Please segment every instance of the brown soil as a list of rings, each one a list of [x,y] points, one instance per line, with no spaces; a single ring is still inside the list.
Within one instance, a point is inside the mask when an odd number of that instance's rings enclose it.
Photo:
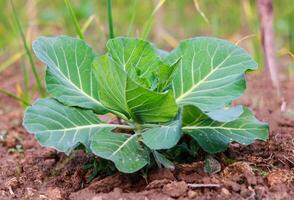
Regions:
[[[287,81],[283,83],[283,98],[277,98],[274,90],[270,87],[266,78],[250,74],[247,93],[236,102],[250,107],[259,119],[270,123],[270,139],[266,142],[257,142],[248,146],[244,146],[233,143],[227,151],[216,156],[220,162],[222,168],[220,172],[211,175],[204,173],[202,160],[191,164],[177,164],[174,171],[159,169],[149,172],[147,180],[139,174],[130,175],[118,173],[111,176],[99,176],[90,183],[86,181],[91,172],[82,167],[92,159],[81,151],[76,151],[69,157],[50,149],[43,148],[36,141],[33,136],[27,133],[21,125],[23,112],[17,102],[7,97],[0,95],[0,199],[86,199],[98,200],[125,199],[140,199],[144,200],[151,199],[294,199],[294,85],[294,81]],[[13,69],[0,76],[1,87],[13,89],[18,81],[15,77],[15,73],[19,74],[18,69]],[[195,184],[217,184],[218,187],[199,187]]]

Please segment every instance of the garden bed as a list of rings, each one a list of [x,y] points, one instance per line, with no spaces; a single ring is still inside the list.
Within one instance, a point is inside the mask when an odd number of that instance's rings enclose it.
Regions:
[[[176,164],[176,169],[173,171],[161,169],[150,171],[147,178],[138,173],[128,175],[119,173],[109,176],[101,175],[94,179],[91,183],[87,183],[87,178],[91,175],[91,171],[83,169],[85,165],[94,159],[81,151],[76,151],[68,157],[51,149],[41,147],[34,138],[23,129],[22,124],[23,111],[17,102],[0,94],[0,129],[1,133],[0,150],[0,199],[92,199],[117,199],[121,198],[130,199],[166,199],[170,198],[189,199],[257,199],[267,198],[274,199],[294,199],[294,193],[294,100],[294,81],[283,81],[283,95],[284,99],[275,97],[275,91],[269,85],[269,81],[265,76],[250,74],[248,78],[248,88],[244,96],[235,102],[250,107],[259,120],[268,122],[270,126],[270,139],[266,142],[256,142],[248,147],[233,143],[228,150],[216,156],[222,166],[221,171],[213,175],[209,175],[203,172],[203,157],[200,153],[199,161],[188,164]],[[15,66],[0,75],[0,86],[5,88],[14,89],[21,75],[19,66]],[[220,187],[207,187],[210,185],[203,185],[206,187],[192,187],[191,183],[206,184],[215,184]]]

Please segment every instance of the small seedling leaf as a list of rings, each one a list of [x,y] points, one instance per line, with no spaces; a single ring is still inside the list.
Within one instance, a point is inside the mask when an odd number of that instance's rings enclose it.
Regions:
[[[172,170],[176,169],[175,168],[174,163],[169,160],[162,154],[157,151],[153,151],[153,154],[156,160],[162,165],[166,168]]]
[[[214,174],[220,172],[221,168],[221,167],[220,163],[212,156],[210,155],[205,158],[204,167],[204,171],[205,173]]]

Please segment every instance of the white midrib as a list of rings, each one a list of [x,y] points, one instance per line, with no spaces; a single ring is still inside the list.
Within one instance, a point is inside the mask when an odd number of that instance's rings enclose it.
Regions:
[[[228,55],[225,59],[212,70],[201,80],[196,84],[184,93],[177,97],[176,99],[176,103],[180,103],[180,101],[190,94],[190,93],[200,85],[212,74],[221,67],[226,60],[230,58],[234,51],[232,53]],[[184,84],[182,81],[182,85]]]
[[[109,159],[116,155],[121,149],[129,143],[132,139],[138,135],[140,134],[135,134],[131,136],[124,142],[123,143],[123,144],[119,146],[120,147],[109,156]]]
[[[247,129],[253,130],[257,130],[262,128],[237,128],[223,127],[219,126],[215,127],[201,126],[186,126],[181,129],[186,130],[190,130],[205,129],[216,129],[231,130],[249,130]]]
[[[90,99],[99,105],[103,107],[104,107],[102,104],[91,96],[86,93],[74,84],[73,84],[71,80],[65,76],[64,75],[59,68],[60,67],[55,68],[58,70],[62,77],[66,80],[68,80],[68,83],[71,85],[77,90],[89,99]]]
[[[65,132],[75,130],[80,131],[78,130],[93,128],[98,128],[96,127],[104,128],[109,127],[126,128],[133,128],[131,127],[126,125],[114,124],[93,124],[89,125],[86,125],[80,126],[69,128],[59,129],[51,130],[37,131],[38,134],[44,132],[48,132],[48,131],[52,132],[56,131],[61,132]]]
[[[48,57],[51,61],[51,62],[55,64],[56,66],[55,69],[58,70],[58,71],[65,80],[76,89],[79,91],[85,96],[89,99],[90,99],[96,103],[100,106],[105,107],[102,104],[91,96],[90,96],[74,84],[72,83],[71,79],[67,77],[61,72],[57,55],[54,48],[52,47],[53,50],[57,61],[58,62],[57,65],[56,64],[51,58],[48,54],[46,51],[46,53],[47,59]],[[44,63],[49,67],[50,67],[45,61]],[[80,73],[78,69],[78,73],[80,76]],[[77,65],[76,67],[78,67]]]

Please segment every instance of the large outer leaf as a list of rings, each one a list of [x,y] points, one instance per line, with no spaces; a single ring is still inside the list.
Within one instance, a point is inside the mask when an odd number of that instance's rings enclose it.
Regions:
[[[154,128],[150,128],[143,132],[142,137],[143,137],[143,141],[150,149],[157,150],[164,149],[168,149],[176,145],[178,142],[181,136],[181,122],[178,120],[166,125],[162,125],[158,127]]]
[[[268,125],[257,120],[251,113],[248,109],[244,109],[243,114],[237,119],[233,121],[224,123],[218,122],[211,119],[194,106],[185,106],[183,113],[183,131],[193,137],[199,144],[204,150],[210,153],[216,153],[225,150],[230,142],[236,141],[237,142],[245,145],[253,143],[257,139],[263,140],[267,140],[268,136]]]
[[[213,111],[206,113],[209,117],[216,121],[223,122],[229,122],[234,120],[238,118],[243,112],[243,106],[239,105],[238,106],[232,107],[228,107],[218,110]]]
[[[58,37],[41,37],[33,43],[33,50],[39,59],[48,66],[46,76],[46,82],[47,90],[62,103],[71,106],[76,106],[95,110],[97,112],[105,112],[105,109],[99,100],[97,83],[93,74],[92,63],[96,56],[92,49],[83,41],[78,39],[65,36],[60,36]]]
[[[202,110],[208,112],[224,108],[227,105],[242,94],[246,86],[243,74],[247,69],[256,69],[256,64],[244,50],[226,41],[219,39],[207,37],[199,37],[183,41],[166,59],[171,63],[174,63],[177,59],[181,58],[175,76],[173,83],[173,88],[177,104],[182,105],[192,105],[196,106]]]
[[[110,124],[101,124],[101,122],[92,111],[79,109],[80,108],[67,107],[55,100],[50,98],[37,100],[33,105],[26,110],[23,123],[25,128],[30,132],[35,134],[36,138],[43,146],[55,148],[56,149],[67,154],[80,143],[84,145],[89,148],[89,138],[93,133],[98,132],[103,129],[111,127],[112,129],[116,127],[116,125]]]
[[[98,133],[93,135],[91,145],[91,149],[93,153],[105,159],[113,161],[116,167],[121,171],[127,173],[132,173],[140,169],[149,163],[149,154],[147,150],[143,149],[140,145],[138,141],[138,135],[133,135],[129,136],[122,134],[117,134],[109,131],[109,130],[105,129]]]
[[[174,98],[171,92],[161,93],[151,91],[134,82],[118,64],[111,59],[113,58],[106,56],[102,56],[95,64],[97,79],[100,90],[99,91],[100,98],[104,105],[111,110],[122,113],[124,115],[128,118],[132,118],[134,120],[138,122],[164,122],[169,121],[176,115],[177,111],[177,106],[174,100]]]

